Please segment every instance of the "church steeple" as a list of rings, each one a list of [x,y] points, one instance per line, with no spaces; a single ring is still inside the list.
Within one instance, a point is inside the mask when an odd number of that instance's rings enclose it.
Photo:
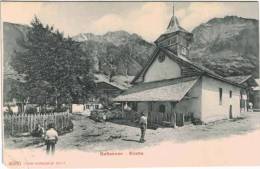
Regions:
[[[167,27],[167,31],[164,33],[168,33],[173,32],[179,30],[179,23],[177,17],[175,17],[174,10],[174,5],[173,3],[172,10],[172,16],[170,21]]]
[[[172,10],[172,16],[170,21],[167,27],[167,30],[162,34],[160,36],[155,42],[157,46],[161,47],[165,47],[169,49],[175,53],[177,55],[181,55],[185,56],[188,54],[188,50],[187,50],[190,43],[191,42],[192,34],[187,31],[180,26],[177,17],[175,16],[175,12],[174,5],[173,3]]]
[[[174,13],[174,2],[172,8],[173,9],[172,13],[173,11],[173,16],[175,16]]]

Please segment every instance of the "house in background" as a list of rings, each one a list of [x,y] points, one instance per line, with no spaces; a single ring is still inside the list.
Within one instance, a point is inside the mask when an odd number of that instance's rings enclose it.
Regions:
[[[96,91],[94,94],[95,97],[90,98],[89,103],[93,102],[94,103],[100,103],[105,106],[111,105],[113,101],[111,100],[120,94],[125,90],[127,89],[127,86],[123,86],[123,85],[118,83],[115,81],[114,81],[107,76],[103,74],[96,74],[94,75],[95,77]]]
[[[253,87],[253,107],[254,111],[260,111],[260,79],[259,79],[254,80],[256,81],[257,85],[256,87]]]
[[[242,89],[241,88],[240,95],[240,108],[241,112],[247,112],[249,108],[249,102],[254,103],[254,92],[253,87],[256,87],[258,85],[256,81],[252,76],[253,75],[246,75],[244,76],[233,76],[225,77],[225,79],[229,80],[242,85],[246,87]]]
[[[96,85],[95,92],[88,96],[88,98],[84,103],[78,104],[73,104],[72,107],[72,112],[75,113],[82,113],[88,111],[92,111],[97,109],[101,109],[105,107],[109,106],[113,103],[112,100],[114,98],[127,89],[127,85],[123,85],[120,83],[111,79],[107,76],[103,74],[94,74],[95,79],[94,80],[94,81]]]
[[[133,86],[131,87],[114,99],[114,101],[122,103],[122,106],[129,105],[133,111],[124,111],[126,118],[135,118],[130,114],[144,112],[148,118],[148,123],[160,123],[158,124],[177,123],[180,113],[186,122],[186,120],[194,119],[206,123],[222,119],[234,118],[240,116],[240,91],[247,88],[243,85],[225,78],[222,76],[204,67],[191,62],[187,57],[189,54],[189,46],[192,40],[192,34],[181,27],[177,19],[173,14],[166,32],[161,35],[155,42],[156,48],[148,62],[132,81]]]

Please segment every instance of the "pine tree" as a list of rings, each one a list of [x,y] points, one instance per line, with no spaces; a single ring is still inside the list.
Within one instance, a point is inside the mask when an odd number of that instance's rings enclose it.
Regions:
[[[57,30],[55,32],[53,27],[48,25],[44,26],[36,16],[31,23],[31,29],[28,31],[26,40],[18,42],[25,50],[21,52],[16,52],[12,66],[18,73],[25,76],[25,84],[28,95],[28,97],[40,97],[44,99],[54,97],[57,106],[63,103],[77,102],[85,97],[86,94],[92,91],[93,87],[93,76],[91,73],[91,60],[89,56],[81,50],[80,43],[74,41],[69,37],[65,38],[63,34]]]

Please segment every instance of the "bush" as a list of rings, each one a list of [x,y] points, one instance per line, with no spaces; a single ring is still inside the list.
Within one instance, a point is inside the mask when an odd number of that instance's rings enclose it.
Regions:
[[[25,113],[28,114],[33,114],[37,113],[37,108],[32,106],[29,106],[29,104],[26,108]]]
[[[59,107],[61,108],[56,108],[52,111],[57,112],[65,112],[69,109],[66,107]]]
[[[102,122],[100,121],[106,121],[114,119],[118,119],[122,118],[122,113],[120,111],[114,110],[110,110],[112,111],[108,110],[104,109],[105,110],[100,110],[92,111],[90,117],[92,119],[96,121]]]

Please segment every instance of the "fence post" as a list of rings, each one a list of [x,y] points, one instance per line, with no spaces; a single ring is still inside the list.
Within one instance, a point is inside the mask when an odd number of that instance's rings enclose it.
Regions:
[[[65,125],[67,128],[68,124],[68,120],[69,118],[67,113],[65,113]]]
[[[57,127],[56,116],[55,114],[54,117],[54,126]]]
[[[185,121],[184,117],[184,113],[182,113],[182,124],[184,127],[184,121]]]
[[[174,122],[173,120],[174,124],[174,129],[176,126],[176,119],[177,121],[176,116],[176,112],[173,112],[174,118]]]
[[[42,127],[45,128],[45,124],[46,116],[47,115],[43,114]]]
[[[17,124],[16,128],[18,129],[16,129],[19,133],[20,129],[20,115],[18,115],[17,119],[17,123],[15,124]]]
[[[11,117],[11,135],[13,136],[14,133],[12,132],[14,132],[14,128],[13,123],[14,125],[13,120],[13,116],[9,116]]]
[[[63,129],[64,125],[64,117],[62,115],[61,120],[61,131]]]
[[[31,115],[29,115],[30,119],[30,132],[32,132],[33,128],[33,116]]]
[[[35,114],[33,114],[33,130],[35,128],[36,124],[36,119],[37,119]]]
[[[23,126],[24,120],[24,115],[22,115],[21,118],[21,131],[23,134],[23,130],[24,124]]]

